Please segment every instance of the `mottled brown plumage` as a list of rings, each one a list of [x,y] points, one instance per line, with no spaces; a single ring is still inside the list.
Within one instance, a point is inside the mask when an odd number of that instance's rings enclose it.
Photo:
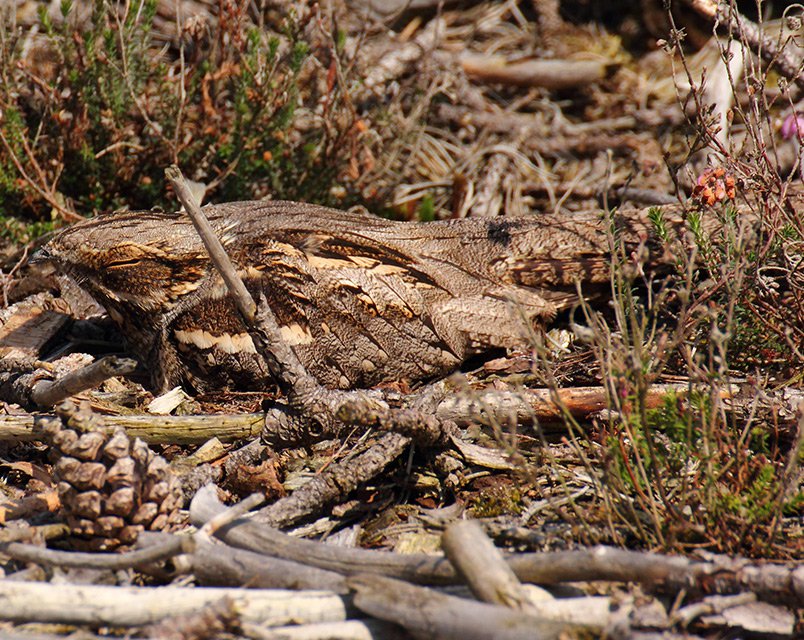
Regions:
[[[283,202],[240,202],[203,208],[252,294],[263,290],[280,324],[283,338],[289,342],[308,371],[327,387],[344,389],[366,387],[388,380],[421,381],[450,373],[470,356],[496,348],[526,346],[534,329],[574,302],[577,280],[586,288],[608,281],[609,246],[600,215],[455,220],[430,223],[403,223],[306,204]],[[186,380],[198,389],[214,386],[261,387],[270,381],[268,373],[189,219],[183,214],[132,212],[106,215],[72,226],[50,242],[45,251],[106,308],[128,341],[130,349],[150,367],[155,388],[160,391]],[[649,235],[650,224],[638,216],[618,216],[619,239],[635,246]]]

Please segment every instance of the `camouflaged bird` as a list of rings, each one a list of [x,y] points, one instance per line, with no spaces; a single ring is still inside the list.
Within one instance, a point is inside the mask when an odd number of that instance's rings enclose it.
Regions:
[[[366,388],[388,380],[422,381],[454,372],[468,357],[500,348],[527,347],[536,329],[576,301],[576,280],[586,289],[609,280],[609,248],[602,215],[542,215],[523,218],[467,219],[426,223],[398,222],[301,203],[270,201],[212,205],[202,208],[253,296],[263,291],[280,325],[281,333],[308,371],[325,386],[338,389]],[[154,389],[161,392],[185,381],[198,390],[220,387],[258,389],[270,382],[270,374],[187,215],[128,211],[100,216],[65,229],[43,251],[102,305],[124,334],[130,350],[150,368]],[[637,247],[650,235],[651,224],[637,215],[617,217],[620,241]]]

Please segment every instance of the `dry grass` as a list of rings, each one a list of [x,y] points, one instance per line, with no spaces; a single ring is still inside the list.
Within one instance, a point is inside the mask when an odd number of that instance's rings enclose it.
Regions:
[[[585,305],[576,312],[578,340],[569,358],[588,377],[598,377],[609,393],[610,411],[591,432],[567,419],[574,464],[547,455],[544,467],[520,457],[527,488],[559,502],[555,513],[586,525],[588,538],[666,549],[706,549],[785,558],[800,553],[801,538],[790,538],[802,509],[801,442],[781,439],[767,415],[737,416],[724,405],[721,392],[737,378],[753,377],[758,397],[768,388],[801,383],[799,371],[804,360],[804,283],[801,270],[804,223],[783,201],[801,179],[800,145],[779,138],[780,119],[794,107],[792,93],[778,89],[773,70],[734,42],[710,43],[708,53],[690,57],[677,31],[667,38],[666,50],[643,55],[627,50],[620,37],[595,24],[565,25],[549,34],[516,2],[486,3],[417,23],[415,17],[396,35],[335,3],[292,2],[256,15],[240,9],[245,3],[221,2],[207,19],[166,22],[158,0],[136,0],[124,6],[101,0],[87,13],[88,3],[62,3],[64,18],[44,14],[22,27],[6,19],[0,39],[0,233],[17,245],[84,215],[115,208],[173,207],[161,175],[165,166],[176,162],[217,201],[265,197],[297,199],[345,207],[356,203],[403,219],[581,210],[617,204],[616,190],[626,186],[685,197],[709,165],[734,182],[734,195],[709,201],[705,188],[717,189],[717,176],[687,202],[690,232],[695,234],[702,216],[720,216],[725,233],[711,238],[698,233],[698,254],[679,257],[676,276],[656,283],[641,274],[639,259],[614,252],[611,308],[601,311]],[[564,93],[470,82],[459,69],[462,52],[519,57],[551,54],[608,60],[618,70],[600,83]],[[660,410],[647,408],[649,386],[669,375],[689,381],[688,400],[669,398]],[[533,372],[550,386],[577,376],[546,351]],[[748,203],[763,223],[755,236],[734,217],[734,203]],[[383,76],[397,50],[417,43],[418,58]],[[513,452],[524,439],[499,429],[498,438]],[[580,471],[594,491],[575,495]],[[743,69],[724,72],[737,55]],[[797,46],[780,31],[785,46]]]

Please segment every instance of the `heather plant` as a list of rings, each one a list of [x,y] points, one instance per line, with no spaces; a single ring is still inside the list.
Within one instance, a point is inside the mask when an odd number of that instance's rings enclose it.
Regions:
[[[339,46],[314,19],[316,8],[300,4],[288,6],[281,17],[259,28],[246,12],[246,3],[222,2],[213,25],[209,17],[178,20],[173,40],[162,46],[154,28],[157,0],[136,0],[128,4],[95,0],[88,16],[64,0],[57,20],[41,5],[38,32],[15,28],[8,15],[0,31],[0,206],[7,234],[28,237],[18,225],[72,219],[95,212],[123,208],[173,207],[172,200],[164,185],[163,169],[177,163],[191,179],[201,182],[216,199],[229,200],[272,197],[333,203],[345,195],[341,182],[358,146],[360,131],[343,87],[332,73],[323,82],[309,67],[323,64],[338,67]]]
[[[602,514],[579,510],[583,518],[602,518],[612,539],[666,549],[705,548],[716,551],[763,555],[794,554],[795,545],[785,546],[781,520],[802,510],[804,497],[799,478],[801,442],[785,441],[769,417],[733,410],[730,401],[740,377],[730,366],[729,357],[740,317],[736,310],[748,276],[747,247],[739,245],[734,228],[727,229],[734,216],[724,216],[722,234],[697,236],[703,245],[689,255],[679,256],[675,277],[659,285],[646,278],[637,256],[622,253],[612,224],[610,238],[613,253],[611,286],[613,303],[610,315],[581,304],[582,324],[575,328],[579,338],[594,352],[608,398],[608,410],[591,432],[566,416],[574,434],[573,441],[602,502]],[[686,372],[686,388],[669,393],[657,407],[654,389],[666,373]],[[666,228],[657,210],[651,214],[658,236],[667,238]],[[690,233],[700,221],[693,216]],[[715,215],[715,211],[698,211],[699,215]]]
[[[800,158],[790,175],[780,174],[768,141],[774,139],[773,123],[780,110],[793,105],[774,103],[765,90],[774,72],[743,47],[745,73],[728,77],[736,100],[727,120],[719,120],[705,101],[704,87],[692,81],[678,31],[672,49],[682,59],[682,73],[691,86],[689,100],[699,108],[689,119],[689,155],[683,167],[698,174],[678,177],[693,186],[693,196],[684,206],[685,228],[693,249],[686,253],[667,246],[675,259],[675,274],[660,285],[645,276],[640,255],[625,255],[619,247],[614,223],[610,226],[609,241],[612,249],[611,310],[605,314],[582,302],[578,338],[592,350],[608,396],[608,409],[591,433],[566,416],[576,436],[572,439],[602,502],[602,513],[578,511],[583,517],[605,523],[612,539],[666,549],[705,549],[754,555],[792,557],[800,553],[801,540],[787,539],[783,520],[801,515],[804,505],[801,465],[804,443],[800,429],[781,428],[775,413],[763,410],[769,381],[783,386],[801,363],[801,241],[804,225],[783,201],[795,189]],[[686,388],[669,394],[658,407],[651,389],[667,378],[686,380]],[[659,208],[648,212],[660,242],[670,242],[670,234]],[[748,410],[737,410],[732,399],[738,389],[753,400]],[[740,139],[723,136],[722,126],[739,122]],[[724,68],[735,48],[723,43],[721,53]]]

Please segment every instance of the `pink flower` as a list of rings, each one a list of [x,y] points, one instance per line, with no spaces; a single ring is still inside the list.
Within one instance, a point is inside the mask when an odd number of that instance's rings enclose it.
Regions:
[[[796,112],[787,116],[784,121],[781,128],[781,134],[784,139],[788,140],[793,138],[794,136],[800,140],[804,135],[804,113]]]

